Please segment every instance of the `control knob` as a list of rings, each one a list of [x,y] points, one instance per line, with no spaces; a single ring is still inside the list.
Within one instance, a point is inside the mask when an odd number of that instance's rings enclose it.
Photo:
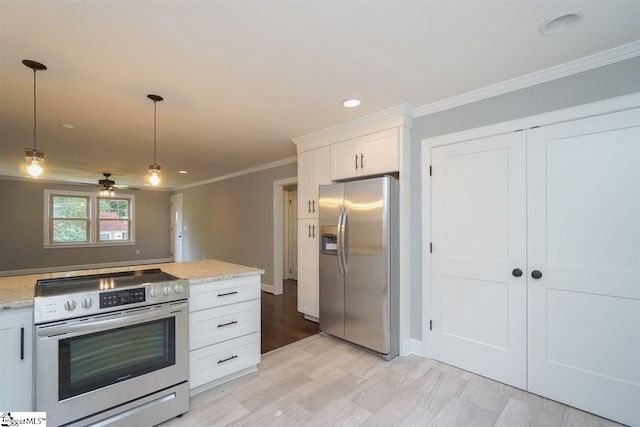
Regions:
[[[179,284],[175,286],[174,291],[177,294],[179,294],[183,292],[184,290],[184,286]]]
[[[167,296],[170,294],[171,289],[168,287],[164,287],[163,289],[163,293],[166,297]]]
[[[159,296],[159,292],[157,288],[156,289],[155,287],[150,290],[150,295],[151,297],[155,297]]]
[[[82,307],[86,309],[90,308],[91,307],[93,303],[92,298],[88,297],[85,297],[82,302]]]
[[[64,304],[64,308],[68,311],[72,311],[76,308],[77,304],[75,300],[71,299],[70,299]]]

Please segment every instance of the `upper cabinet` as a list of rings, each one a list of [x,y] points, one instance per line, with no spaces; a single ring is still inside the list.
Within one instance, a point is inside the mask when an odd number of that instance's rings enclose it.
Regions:
[[[363,176],[377,175],[385,173],[395,172],[399,170],[398,154],[399,144],[399,129],[395,127],[387,130],[377,132],[331,145],[331,180],[340,180]]]
[[[329,147],[323,147],[317,149],[304,152],[298,154],[298,218],[318,218],[318,185],[330,184],[330,151]]]

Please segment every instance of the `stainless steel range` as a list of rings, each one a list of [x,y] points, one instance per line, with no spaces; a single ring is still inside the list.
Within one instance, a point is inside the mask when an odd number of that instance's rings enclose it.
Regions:
[[[35,406],[37,411],[47,411],[47,422],[54,426],[104,426],[151,426],[187,412],[189,407],[188,364],[188,304],[189,288],[187,280],[177,278],[158,269],[38,280],[35,288],[34,311],[35,335]]]

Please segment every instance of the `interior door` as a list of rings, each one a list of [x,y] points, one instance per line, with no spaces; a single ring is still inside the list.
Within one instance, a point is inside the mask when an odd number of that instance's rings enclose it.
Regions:
[[[170,199],[171,211],[170,229],[171,227],[171,248],[172,260],[175,262],[181,262],[183,259],[183,247],[182,243],[183,239],[182,237],[183,233],[183,198],[182,194],[172,195]]]
[[[432,323],[432,354],[435,359],[523,389],[526,385],[526,249],[526,143],[524,131],[432,148],[432,236],[433,240],[431,309],[433,314]]]
[[[640,110],[636,109],[537,129],[529,131],[528,156],[529,346],[528,390],[630,425],[640,425],[640,259]],[[535,270],[541,274],[540,279],[531,277]]]

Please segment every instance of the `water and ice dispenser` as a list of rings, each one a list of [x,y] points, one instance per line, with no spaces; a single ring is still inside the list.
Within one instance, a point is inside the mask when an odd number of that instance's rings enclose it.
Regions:
[[[320,250],[322,254],[331,255],[337,256],[338,245],[337,242],[337,226],[322,226],[321,229],[321,246]]]

